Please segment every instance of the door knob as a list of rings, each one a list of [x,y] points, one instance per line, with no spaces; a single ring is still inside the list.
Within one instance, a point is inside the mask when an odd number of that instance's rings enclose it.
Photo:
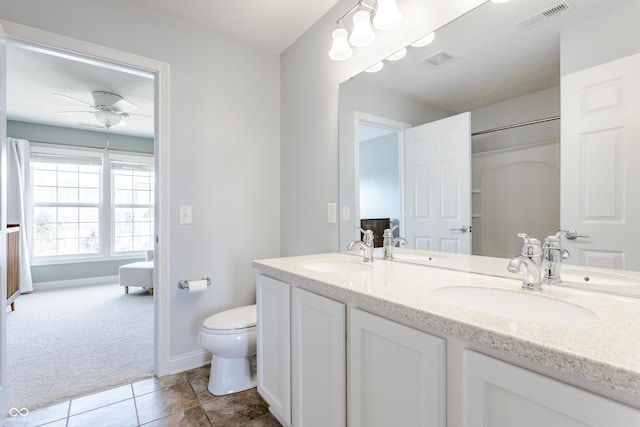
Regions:
[[[466,233],[468,230],[469,229],[465,226],[461,226],[457,228],[453,228],[449,230],[452,231],[457,231],[462,233]]]

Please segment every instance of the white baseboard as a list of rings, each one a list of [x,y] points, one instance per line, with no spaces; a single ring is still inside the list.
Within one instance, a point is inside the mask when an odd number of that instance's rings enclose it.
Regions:
[[[191,353],[187,353],[170,359],[169,368],[170,374],[175,374],[204,366],[211,363],[211,353],[203,349]]]
[[[115,275],[116,276],[105,276],[86,278],[66,280],[59,281],[39,282],[33,283],[34,291],[50,290],[55,289],[69,288],[86,286],[119,283],[119,276]]]

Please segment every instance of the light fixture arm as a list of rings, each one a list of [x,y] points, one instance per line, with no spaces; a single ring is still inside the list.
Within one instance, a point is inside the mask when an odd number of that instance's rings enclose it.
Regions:
[[[336,21],[337,25],[342,25],[342,21],[348,17],[350,15],[356,11],[362,6],[366,8],[371,12],[375,12],[376,8],[365,3],[365,0],[359,0],[357,4],[355,5],[341,17]]]

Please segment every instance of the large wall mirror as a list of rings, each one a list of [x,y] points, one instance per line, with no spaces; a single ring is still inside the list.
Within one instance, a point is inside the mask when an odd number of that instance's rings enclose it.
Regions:
[[[621,77],[608,77],[607,64],[632,61],[630,76],[640,81],[640,69],[636,65],[640,56],[640,27],[636,22],[640,12],[640,0],[515,0],[499,4],[488,2],[434,32],[433,42],[423,47],[408,46],[406,56],[398,61],[384,60],[380,72],[362,72],[340,85],[340,248],[359,237],[360,221],[381,219],[398,224],[400,234],[407,232],[407,199],[413,196],[407,193],[406,130],[469,112],[470,172],[470,216],[459,218],[460,226],[471,226],[471,254],[510,258],[518,253],[523,243],[516,234],[523,231],[542,240],[562,227],[592,236],[574,240],[584,245],[571,251],[570,263],[640,271],[640,253],[595,244],[598,233],[609,234],[615,240],[637,240],[640,225],[629,225],[630,216],[640,216],[640,199],[626,190],[634,185],[631,163],[624,163],[625,159],[640,159],[640,153],[624,140],[640,140],[637,127],[628,134],[617,130],[628,125],[608,123],[589,131],[589,124],[602,121],[616,109],[639,112],[640,92]],[[567,148],[573,143],[583,148]],[[425,249],[442,250],[436,246]]]

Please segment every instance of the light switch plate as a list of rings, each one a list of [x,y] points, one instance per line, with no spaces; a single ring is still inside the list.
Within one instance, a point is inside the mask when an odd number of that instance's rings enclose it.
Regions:
[[[192,224],[192,206],[180,206],[180,216],[179,223],[182,224]]]
[[[328,203],[327,218],[328,223],[331,224],[335,224],[337,219],[336,216],[336,203]]]

